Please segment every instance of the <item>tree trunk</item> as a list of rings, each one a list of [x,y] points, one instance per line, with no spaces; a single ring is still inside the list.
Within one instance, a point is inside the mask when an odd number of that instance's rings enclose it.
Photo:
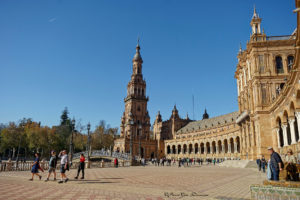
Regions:
[[[15,158],[15,154],[16,150],[17,149],[13,148],[13,154],[12,159],[14,159]]]

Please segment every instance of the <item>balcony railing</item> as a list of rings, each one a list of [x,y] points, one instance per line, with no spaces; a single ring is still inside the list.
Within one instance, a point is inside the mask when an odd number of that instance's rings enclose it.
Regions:
[[[296,36],[294,35],[284,35],[282,36],[267,36],[266,39],[268,41],[283,40],[297,39],[296,38]]]

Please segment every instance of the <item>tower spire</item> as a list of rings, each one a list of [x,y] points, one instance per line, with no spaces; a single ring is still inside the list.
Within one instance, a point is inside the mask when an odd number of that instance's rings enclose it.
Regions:
[[[261,34],[261,19],[258,14],[256,10],[255,4],[254,6],[253,15],[251,21],[250,26],[251,24],[252,30],[252,32],[251,37],[252,35]]]
[[[205,109],[202,120],[207,119],[209,119],[209,116],[207,112],[206,107]]]
[[[258,15],[256,11],[256,7],[254,3],[253,17],[251,18],[258,18]]]
[[[140,54],[140,43],[139,45],[140,41],[140,38],[138,37],[136,49],[136,52],[133,58],[133,62],[136,61],[143,63],[141,62],[143,62],[142,58]]]
[[[239,53],[242,53],[242,45],[240,41]]]

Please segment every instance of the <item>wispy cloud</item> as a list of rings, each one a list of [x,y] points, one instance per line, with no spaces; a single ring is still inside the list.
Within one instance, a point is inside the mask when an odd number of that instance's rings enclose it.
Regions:
[[[52,18],[47,21],[51,23],[57,20],[57,18]]]

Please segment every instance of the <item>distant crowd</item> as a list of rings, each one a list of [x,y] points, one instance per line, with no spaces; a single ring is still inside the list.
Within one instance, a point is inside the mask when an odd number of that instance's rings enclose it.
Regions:
[[[176,159],[174,158],[172,159],[164,157],[165,158],[156,159],[158,158],[153,158],[148,161],[152,163],[152,165],[159,166],[175,166],[177,165],[178,167],[185,166],[199,165],[200,166],[206,164],[208,165],[211,164],[215,165],[216,163],[218,164],[224,161],[226,159],[222,158],[209,158],[205,159],[201,158],[182,158]],[[142,158],[141,162],[142,166],[146,164],[146,160]]]

